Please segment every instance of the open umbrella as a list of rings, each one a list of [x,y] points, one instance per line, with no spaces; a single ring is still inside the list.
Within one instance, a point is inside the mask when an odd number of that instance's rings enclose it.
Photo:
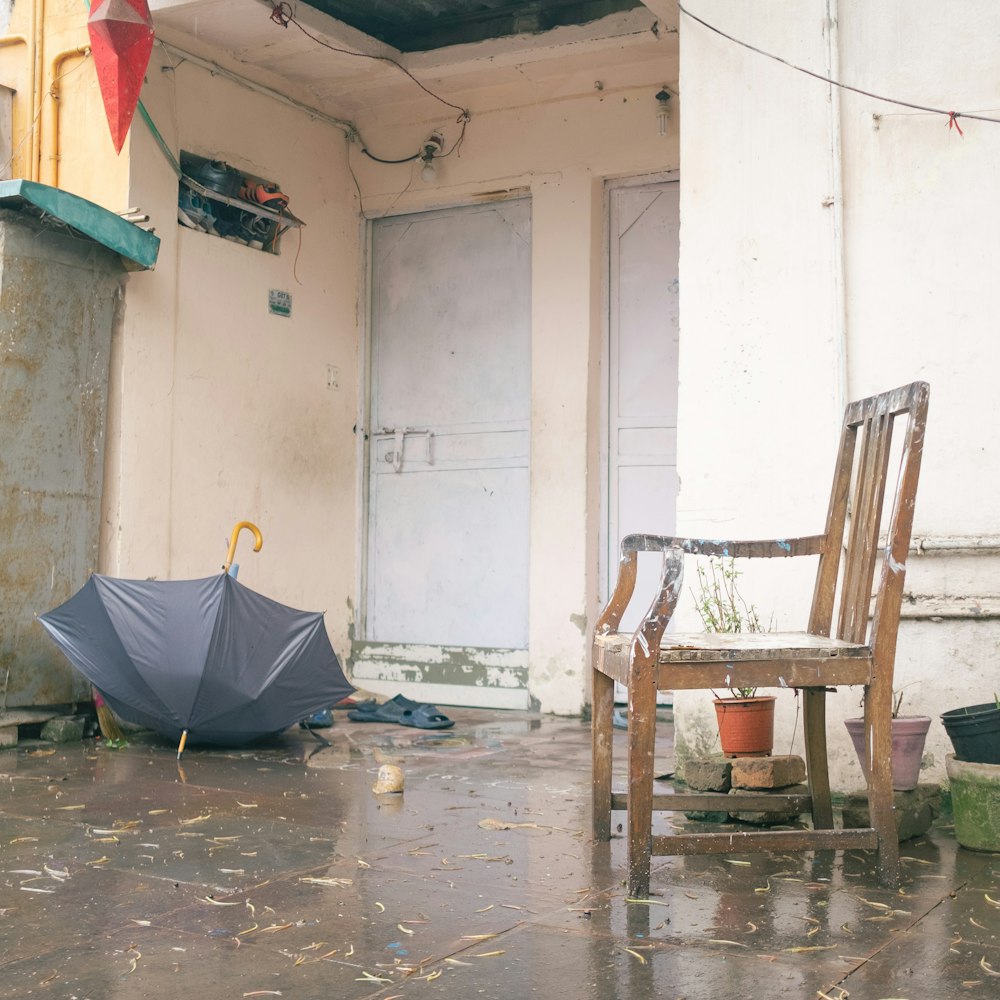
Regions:
[[[181,741],[179,756],[188,733],[197,741],[233,746],[278,732],[353,693],[329,641],[322,614],[296,610],[254,592],[225,572],[205,579],[184,581],[124,580],[95,574],[71,599],[38,619],[74,665],[100,690],[119,717]]]

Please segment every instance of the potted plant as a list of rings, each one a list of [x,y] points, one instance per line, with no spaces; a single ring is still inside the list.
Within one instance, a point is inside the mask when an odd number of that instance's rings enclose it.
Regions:
[[[723,754],[728,757],[743,756],[766,756],[771,754],[773,746],[775,696],[757,696],[755,687],[733,685],[729,689],[729,697],[719,697],[716,693],[714,702]],[[756,607],[746,602],[737,588],[738,573],[733,559],[729,561],[710,559],[707,570],[702,564],[697,567],[699,590],[695,595],[697,611],[707,632],[764,632]]]
[[[917,787],[924,747],[931,720],[925,716],[901,716],[900,711],[903,699],[903,692],[894,692],[891,727],[892,749],[891,754],[893,786],[896,791],[909,791]],[[850,735],[865,777],[868,777],[867,759],[865,753],[864,718],[851,718],[844,721]]]
[[[955,752],[946,756],[946,768],[949,780],[956,838],[961,845],[969,849],[1000,852],[1000,696],[994,694],[993,702],[952,710],[941,717]]]
[[[1000,764],[1000,697],[995,692],[993,701],[977,705],[952,710],[944,713],[941,718],[954,749],[956,760],[978,763]]]

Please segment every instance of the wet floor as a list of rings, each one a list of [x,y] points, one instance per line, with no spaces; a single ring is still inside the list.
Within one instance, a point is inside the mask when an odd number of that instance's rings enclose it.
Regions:
[[[589,728],[582,722],[521,713],[450,709],[455,729],[430,733],[391,725],[350,723],[339,712],[326,749],[300,730],[253,750],[189,749],[179,770],[173,749],[150,735],[116,751],[94,742],[54,746],[31,740],[0,753],[0,996],[74,1000],[153,997],[415,998],[707,998],[971,998],[1000,996],[1000,857],[958,849],[947,825],[902,846],[904,883],[899,893],[879,889],[864,853],[655,859],[650,900],[628,903],[623,888],[624,842],[594,845],[589,838]],[[382,763],[401,765],[407,782],[403,795],[375,796],[370,789]],[[663,741],[658,770],[671,770],[670,744]]]

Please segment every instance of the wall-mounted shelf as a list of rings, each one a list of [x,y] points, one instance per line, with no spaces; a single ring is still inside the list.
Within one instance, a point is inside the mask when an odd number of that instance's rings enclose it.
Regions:
[[[179,180],[178,220],[182,225],[271,253],[277,253],[281,235],[289,229],[302,227],[306,224],[285,207],[277,209],[237,196],[237,192],[260,187],[277,192],[277,186],[273,182],[239,172],[227,164],[181,151],[182,175]]]

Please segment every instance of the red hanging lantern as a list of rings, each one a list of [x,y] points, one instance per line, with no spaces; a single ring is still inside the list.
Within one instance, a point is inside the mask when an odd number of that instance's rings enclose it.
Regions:
[[[88,18],[88,29],[93,56],[113,142],[117,152],[121,151],[138,102],[154,39],[153,23],[146,0],[95,0]]]

